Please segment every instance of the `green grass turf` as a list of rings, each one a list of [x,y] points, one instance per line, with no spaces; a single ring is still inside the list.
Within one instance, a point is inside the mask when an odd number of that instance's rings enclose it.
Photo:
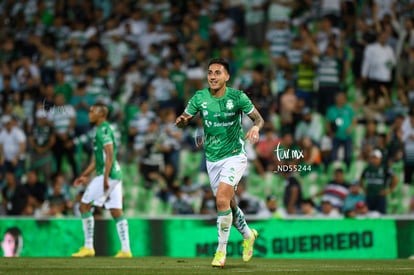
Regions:
[[[52,274],[56,275],[63,274],[97,274],[101,275],[108,274],[114,275],[123,274],[167,274],[171,275],[192,274],[254,274],[258,275],[265,274],[304,274],[308,273],[317,274],[333,274],[337,275],[348,274],[414,274],[414,261],[408,260],[299,260],[265,259],[255,258],[249,263],[243,263],[241,259],[228,258],[224,269],[210,267],[210,258],[183,258],[149,257],[126,259],[117,259],[105,257],[97,257],[93,258],[83,258],[79,259],[71,258],[0,258],[0,274]]]

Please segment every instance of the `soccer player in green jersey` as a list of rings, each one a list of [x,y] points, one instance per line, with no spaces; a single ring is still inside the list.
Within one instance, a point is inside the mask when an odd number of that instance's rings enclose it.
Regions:
[[[116,221],[117,232],[121,242],[122,249],[114,256],[118,258],[128,258],[132,257],[129,240],[128,225],[127,220],[123,217],[122,204],[122,173],[119,164],[116,159],[116,144],[113,131],[110,125],[107,121],[108,106],[98,103],[91,106],[89,113],[89,121],[96,126],[96,132],[93,145],[94,147],[94,157],[88,166],[79,177],[75,179],[74,186],[78,186],[81,184],[87,184],[89,175],[95,170],[95,176],[88,185],[81,200],[80,209],[82,217],[84,240],[84,246],[76,253],[72,254],[73,257],[83,257],[94,256],[95,252],[93,244],[94,230],[94,219],[91,210],[92,204],[96,206],[104,206],[109,209],[112,216]]]
[[[219,58],[209,61],[207,81],[210,87],[197,91],[189,101],[184,111],[176,120],[176,125],[183,128],[199,112],[203,122],[205,137],[204,146],[207,168],[211,186],[216,199],[217,210],[218,246],[212,263],[212,267],[224,267],[226,256],[226,249],[232,223],[243,236],[243,261],[247,262],[252,258],[254,242],[258,235],[257,231],[248,227],[243,212],[237,205],[234,198],[236,188],[247,166],[247,158],[244,145],[246,139],[255,144],[259,138],[259,131],[263,126],[264,122],[262,117],[244,92],[226,86],[230,77],[228,63],[224,60]],[[247,114],[253,122],[252,128],[244,135],[241,125],[241,118],[243,113]]]

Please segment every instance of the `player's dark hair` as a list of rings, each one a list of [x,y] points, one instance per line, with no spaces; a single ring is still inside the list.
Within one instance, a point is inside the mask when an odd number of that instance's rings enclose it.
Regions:
[[[23,241],[22,234],[19,228],[15,227],[10,227],[12,228],[8,228],[4,234],[4,235],[9,234],[13,236],[15,244],[14,255],[18,256],[20,254],[23,247]]]
[[[227,73],[230,73],[230,69],[229,64],[225,59],[221,58],[215,58],[211,59],[208,65],[209,68],[212,64],[219,64],[221,65],[226,69]]]

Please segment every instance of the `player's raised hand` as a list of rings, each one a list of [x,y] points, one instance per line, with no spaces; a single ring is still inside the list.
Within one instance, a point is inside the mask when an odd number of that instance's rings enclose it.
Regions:
[[[74,188],[75,187],[79,186],[83,184],[86,184],[87,180],[87,177],[85,176],[81,176],[77,178],[76,178],[73,183]]]
[[[181,114],[183,115],[178,116],[175,122],[176,126],[179,128],[183,128],[188,125],[189,121],[191,120],[192,116]]]

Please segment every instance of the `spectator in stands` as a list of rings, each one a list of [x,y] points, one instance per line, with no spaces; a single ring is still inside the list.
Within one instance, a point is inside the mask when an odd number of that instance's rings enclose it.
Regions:
[[[373,210],[375,211],[369,210],[369,209],[367,205],[364,201],[360,201],[355,204],[355,209],[356,217],[359,218],[377,218],[381,216],[381,213],[377,211]]]
[[[192,203],[200,199],[201,195],[201,186],[198,182],[194,182],[190,176],[187,175],[183,177],[182,182],[179,188],[181,191],[187,195]]]
[[[268,45],[270,56],[277,65],[279,57],[286,54],[291,43],[292,35],[289,26],[287,17],[281,18],[275,21],[270,23],[269,27],[267,28],[266,37],[266,41]]]
[[[175,123],[175,119],[176,115],[174,109],[167,109],[163,111],[162,110],[161,114],[160,137],[161,142],[158,149],[163,153],[164,157],[164,162],[172,165],[175,174],[179,173],[178,172],[180,161],[180,155],[181,143],[183,136],[183,130],[176,127]]]
[[[95,98],[90,95],[86,93],[86,82],[79,82],[69,103],[75,108],[76,113],[75,134],[77,136],[85,134],[90,130],[90,126],[88,121],[88,117],[89,109],[95,102]]]
[[[22,56],[20,59],[16,60],[17,64],[16,78],[19,86],[19,90],[23,91],[28,90],[40,84],[40,72],[39,68],[31,59],[31,57],[26,55],[27,56]]]
[[[317,66],[318,68],[317,75],[319,91],[318,92],[318,112],[324,116],[328,107],[334,104],[336,94],[341,90],[342,82],[344,78],[344,69],[343,60],[340,59],[336,45],[330,42],[327,47],[325,52],[319,56],[319,62]]]
[[[296,96],[294,87],[290,86],[287,86],[285,90],[280,96],[280,107],[279,111],[281,123],[281,128],[293,132],[294,127],[295,123],[295,116],[294,116],[298,102],[298,97]]]
[[[170,78],[170,73],[168,69],[165,64],[161,64],[157,69],[158,73],[150,83],[149,92],[149,102],[152,107],[156,110],[161,110],[175,107],[177,103],[177,92],[174,84]]]
[[[176,214],[181,215],[194,214],[194,210],[192,206],[191,201],[188,196],[188,195],[184,193],[181,189],[176,189],[175,192],[174,196],[170,199],[170,202],[172,206],[172,213],[178,215]]]
[[[8,170],[5,174],[5,185],[2,189],[2,203],[7,215],[23,215],[27,205],[28,201],[28,195],[27,191],[24,186],[18,183],[15,174]]]
[[[376,149],[371,153],[369,165],[364,169],[360,178],[360,185],[364,188],[366,196],[366,202],[369,210],[376,211],[386,215],[387,206],[387,202],[386,197],[393,193],[398,183],[398,178],[391,169],[383,165],[382,160],[382,154],[380,150]]]
[[[138,140],[138,136],[143,136],[146,132],[148,128],[151,121],[156,118],[156,114],[154,111],[150,110],[149,102],[145,100],[144,100],[140,102],[138,112],[137,112],[129,123],[128,129],[129,141],[133,141],[135,144]]]
[[[1,110],[4,110],[7,104],[13,100],[14,95],[16,92],[12,85],[12,76],[9,74],[5,75],[3,75],[2,80],[2,88],[0,92],[0,106]]]
[[[337,218],[341,217],[340,212],[339,210],[332,205],[331,201],[328,200],[324,201],[324,199],[321,203],[320,208],[321,210],[317,217],[332,218]]]
[[[414,172],[414,105],[412,105],[408,114],[405,118],[401,126],[402,136],[402,141],[404,145],[403,155],[404,155],[403,162],[404,160],[404,183],[411,184],[413,180],[412,176]]]
[[[78,176],[77,169],[77,165],[75,159],[75,149],[73,141],[76,118],[76,114],[73,106],[66,103],[65,98],[63,94],[55,94],[55,106],[48,112],[49,116],[49,119],[51,122],[56,135],[56,141],[53,147],[53,151],[54,157],[56,161],[56,172],[62,172],[62,166],[63,158],[65,155],[67,159],[72,170],[72,177]]]
[[[199,213],[201,214],[208,215],[216,215],[216,201],[213,193],[210,186],[209,185],[205,185],[201,188],[203,192],[201,205]]]
[[[265,83],[266,75],[266,69],[265,65],[261,64],[257,64],[254,68],[251,75],[252,79],[252,80],[249,86],[244,89],[245,93],[251,98],[253,102],[260,97],[262,91],[262,87]]]
[[[170,72],[170,78],[172,82],[173,82],[175,86],[175,90],[177,91],[177,99],[181,102],[186,102],[189,98],[190,97],[187,85],[187,76],[185,73],[183,60],[181,56],[177,55],[172,58]]]
[[[276,197],[272,195],[270,195],[266,197],[266,201],[265,201],[267,209],[267,213],[262,215],[272,218],[281,219],[285,218],[286,214],[286,212],[283,208],[279,207],[278,202]]]
[[[285,179],[285,188],[283,198],[283,203],[284,207],[286,210],[288,215],[292,215],[299,214],[300,212],[301,202],[303,198],[302,195],[302,189],[301,184],[295,176],[294,174],[288,172],[282,174]]]
[[[316,41],[317,45],[317,51],[321,54],[325,53],[326,52],[328,48],[330,43],[333,42],[336,48],[340,48],[341,44],[341,32],[339,28],[338,28],[334,25],[330,16],[323,16],[319,21],[319,26],[318,30],[315,35],[314,41]]]
[[[164,164],[162,152],[158,151],[159,138],[160,134],[159,129],[159,123],[157,119],[152,119],[149,123],[146,131],[142,135],[138,135],[135,140],[134,149],[135,153],[138,157],[138,168],[141,172],[144,178],[144,187],[150,190],[153,185],[154,181],[154,174],[158,174],[161,170]]]
[[[46,184],[43,182],[39,181],[38,176],[35,170],[29,170],[26,174],[27,180],[25,185],[23,186],[26,188],[28,196],[28,203],[26,207],[30,208],[32,213],[35,214],[40,210],[46,198],[46,190],[47,192]]]
[[[56,139],[55,133],[53,127],[47,120],[47,113],[42,109],[38,109],[35,116],[36,118],[35,123],[33,127],[29,136],[29,142],[31,150],[30,155],[30,163],[31,161],[30,169],[33,169],[40,173],[43,181],[47,181],[51,179],[52,173],[53,156],[52,151],[53,146],[55,145]]]
[[[297,74],[296,83],[296,92],[297,96],[305,101],[307,107],[314,109],[314,105],[316,98],[315,99],[314,83],[316,76],[316,65],[313,59],[313,53],[309,50],[305,50],[302,55],[302,62],[298,65],[296,73]]]
[[[321,141],[324,132],[323,125],[323,121],[317,113],[312,113],[312,111],[309,107],[305,107],[302,112],[302,118],[298,123],[295,129],[294,138],[295,136],[295,141],[298,141],[305,137],[309,137],[314,144],[319,145]]]
[[[315,204],[313,200],[309,198],[305,199],[302,199],[302,200],[300,204],[300,214],[305,216],[308,217],[315,217],[317,214],[318,216],[318,211],[315,206]]]
[[[65,99],[66,102],[70,103],[73,93],[73,89],[71,85],[67,82],[65,80],[65,75],[63,71],[56,71],[55,75],[56,81],[54,89],[55,90],[55,94],[61,93],[64,95]]]
[[[347,104],[347,100],[345,92],[340,92],[336,95],[335,104],[329,107],[327,113],[327,124],[328,132],[331,131],[334,133],[333,142],[333,147],[331,152],[330,161],[334,161],[338,159],[338,151],[341,146],[345,147],[344,148],[344,160],[348,168],[350,167],[352,158],[353,143],[352,142],[352,133],[357,122],[353,108]]]
[[[235,34],[236,26],[234,21],[227,15],[225,10],[221,9],[217,13],[217,17],[211,25],[210,28],[210,35],[209,39],[211,40],[212,46],[214,48],[220,49],[223,46],[230,46],[234,44],[235,40]]]
[[[69,186],[65,179],[64,175],[61,173],[57,173],[52,177],[52,181],[49,187],[47,198],[48,206],[47,212],[45,213],[47,217],[48,216],[61,217],[68,214],[73,208],[73,204],[70,198]]]
[[[402,125],[404,121],[404,117],[402,114],[398,114],[394,119],[391,125],[387,134],[386,135],[386,141],[388,149],[388,156],[389,160],[393,163],[400,161],[403,159],[404,144],[402,138],[403,138],[403,134]]]
[[[304,168],[301,172],[302,174],[308,172],[309,172],[314,168],[318,167],[322,162],[322,159],[321,152],[318,146],[312,142],[312,141],[308,136],[304,136],[300,141],[299,139],[298,145],[301,149],[303,153],[303,157],[301,160],[301,164],[302,164]]]
[[[257,0],[253,1],[244,1],[244,9],[245,13],[244,15],[245,23],[245,27],[247,42],[248,46],[252,46],[258,48],[263,47],[265,36],[266,23],[265,20],[266,14],[265,10],[266,6],[266,1],[262,0]]]
[[[383,85],[381,85],[376,92],[373,87],[368,88],[366,95],[363,102],[363,120],[375,120],[379,122],[383,122],[386,120],[385,113],[387,109],[391,104],[390,94],[387,88]]]
[[[9,115],[3,115],[1,119],[2,126],[4,127],[0,133],[0,167],[2,167],[2,173],[10,172],[15,174],[16,176],[20,176],[24,167],[24,161],[26,150],[26,135],[22,129],[18,125],[14,118]],[[18,183],[21,179],[17,179]]]
[[[345,179],[344,171],[341,167],[337,167],[334,172],[334,178],[324,187],[322,191],[315,194],[313,197],[322,196],[322,201],[329,201],[333,207],[339,212],[341,212],[344,205],[344,201],[349,193],[349,185]]]
[[[275,99],[273,95],[271,90],[270,83],[268,82],[263,82],[260,88],[259,94],[256,98],[255,96],[253,103],[263,117],[265,121],[269,121],[275,112],[277,106],[276,105]]]
[[[356,181],[352,181],[349,187],[349,192],[346,197],[344,203],[342,210],[343,213],[347,213],[347,211],[352,211],[355,209],[355,205],[359,202],[365,202],[365,195],[363,194],[358,180],[354,180]]]
[[[270,171],[274,171],[276,162],[275,155],[275,150],[277,146],[280,142],[280,140],[275,133],[275,131],[271,125],[267,124],[264,128],[264,136],[260,138],[255,148],[258,161],[259,159],[258,173],[262,175],[263,174]]]
[[[259,217],[265,217],[267,212],[267,208],[265,202],[260,198],[249,193],[247,189],[247,185],[246,178],[242,178],[237,187],[235,194],[236,203],[245,214],[250,214],[255,215]]]
[[[294,72],[294,66],[291,64],[286,55],[281,55],[278,59],[278,63],[274,64],[276,65],[275,71],[272,73],[274,74],[273,78],[275,78],[271,81],[272,93],[277,97],[276,106],[278,108],[280,108],[280,98],[281,94],[285,91],[288,86],[294,87],[295,83]]]
[[[355,31],[351,35],[351,39],[349,43],[352,51],[353,57],[351,64],[351,71],[354,77],[355,81],[355,86],[357,94],[361,96],[362,78],[362,65],[364,58],[364,52],[367,45],[375,41],[375,34],[374,30],[370,28],[368,24],[364,18],[357,18]]]
[[[367,161],[369,161],[369,159],[373,150],[378,147],[379,139],[379,137],[377,131],[377,122],[374,120],[369,120],[366,122],[365,133],[365,134],[361,142],[360,152],[359,156],[362,160]]]
[[[396,63],[395,54],[393,50],[390,46],[386,44],[388,37],[387,31],[382,31],[378,36],[377,42],[369,45],[365,48],[363,61],[362,66],[362,76],[363,80],[367,81],[367,89],[373,88],[376,93],[380,93],[380,86],[382,85],[386,88],[389,93],[391,87],[392,75],[392,70]]]

